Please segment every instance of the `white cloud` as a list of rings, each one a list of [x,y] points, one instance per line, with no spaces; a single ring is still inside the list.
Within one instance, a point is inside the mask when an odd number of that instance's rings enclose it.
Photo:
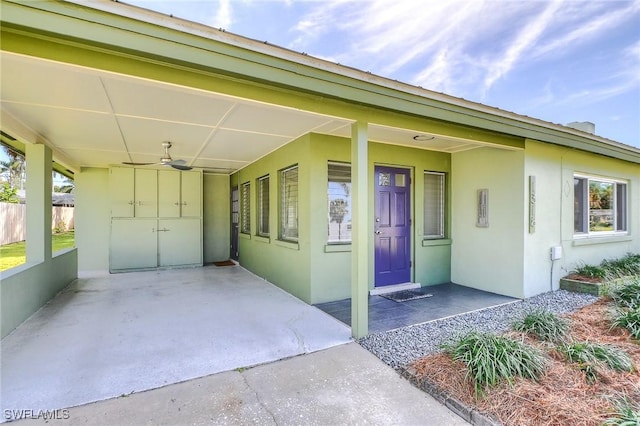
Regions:
[[[598,37],[611,31],[617,27],[622,23],[637,15],[640,10],[640,2],[636,1],[628,3],[627,7],[611,10],[607,7],[607,3],[594,3],[600,6],[598,10],[584,9],[574,8],[566,10],[564,14],[557,19],[567,19],[567,15],[572,15],[573,19],[572,25],[561,30],[568,30],[568,32],[561,31],[563,36],[539,44],[531,55],[538,58],[542,56],[552,54],[557,55],[571,50]],[[616,2],[616,4],[627,4],[623,2]],[[579,1],[578,6],[584,3]]]
[[[500,78],[511,70],[516,64],[527,50],[536,43],[550,23],[561,5],[561,1],[554,1],[549,4],[541,14],[540,14],[523,28],[510,46],[509,46],[501,60],[497,60],[487,71],[487,75],[484,80],[484,90],[486,91]]]
[[[216,28],[230,29],[233,22],[233,14],[231,6],[231,0],[219,0],[217,10],[215,14],[212,18],[209,25]]]
[[[333,30],[342,20],[338,18],[341,14],[337,10],[342,6],[349,3],[343,0],[328,0],[330,1],[319,2],[320,7],[315,7],[308,13],[300,18],[298,22],[291,30],[301,34],[287,46],[292,49],[305,50],[311,44],[324,34]]]

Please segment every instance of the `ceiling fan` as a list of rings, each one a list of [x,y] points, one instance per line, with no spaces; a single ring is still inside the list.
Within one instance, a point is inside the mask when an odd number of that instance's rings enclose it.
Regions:
[[[160,158],[160,162],[156,163],[142,163],[128,162],[124,162],[121,164],[130,165],[159,165],[170,166],[176,169],[181,170],[190,170],[193,168],[187,165],[186,166],[186,161],[181,159],[173,160],[169,153],[172,143],[167,141],[161,143],[165,151],[163,156]]]

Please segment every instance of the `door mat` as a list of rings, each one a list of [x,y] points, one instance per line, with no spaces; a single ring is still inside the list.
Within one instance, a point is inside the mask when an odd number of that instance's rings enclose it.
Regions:
[[[405,290],[379,295],[396,302],[402,302],[419,299],[428,298],[433,296],[432,294],[428,293],[421,289],[414,289],[410,290]]]
[[[218,267],[227,266],[232,266],[236,265],[235,262],[234,262],[230,260],[227,260],[223,261],[213,262],[214,265]]]

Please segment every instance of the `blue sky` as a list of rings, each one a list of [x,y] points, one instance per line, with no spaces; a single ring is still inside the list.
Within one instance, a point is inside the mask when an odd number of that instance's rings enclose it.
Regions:
[[[270,43],[414,85],[559,124],[575,121],[590,121],[596,123],[596,134],[623,143],[640,147],[640,1],[592,0],[587,1],[515,0],[420,0],[324,0],[318,1],[272,0],[123,0],[129,3],[226,30],[230,32]]]

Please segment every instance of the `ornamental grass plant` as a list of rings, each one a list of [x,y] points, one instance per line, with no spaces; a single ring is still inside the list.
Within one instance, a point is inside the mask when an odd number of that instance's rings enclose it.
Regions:
[[[516,331],[522,332],[536,337],[539,341],[554,342],[563,341],[566,337],[569,327],[569,323],[566,319],[546,310],[537,310],[529,313],[522,319],[517,321],[512,324],[512,328]]]
[[[482,394],[487,387],[496,385],[504,381],[512,382],[516,376],[536,380],[543,373],[548,360],[542,351],[517,340],[504,336],[500,336],[489,333],[481,333],[473,331],[463,336],[454,342],[444,345],[445,351],[452,355],[452,359],[463,361],[468,370],[467,376],[472,381],[476,394]]]

